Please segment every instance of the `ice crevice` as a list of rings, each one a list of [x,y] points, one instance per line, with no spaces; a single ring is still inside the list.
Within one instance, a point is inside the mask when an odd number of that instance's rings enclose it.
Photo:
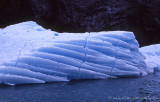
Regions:
[[[20,51],[19,50],[17,61],[15,65],[15,68],[19,62],[19,59],[21,55],[22,50],[27,46],[27,44],[26,42]]]
[[[90,32],[89,35],[86,37],[84,46],[85,52],[85,56],[83,62],[84,63],[86,59],[87,51],[86,46],[87,48],[87,42],[90,36]]]

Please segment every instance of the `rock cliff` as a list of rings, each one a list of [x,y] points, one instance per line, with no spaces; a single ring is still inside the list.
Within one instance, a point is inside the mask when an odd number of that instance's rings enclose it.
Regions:
[[[136,37],[140,44],[142,46],[155,43],[160,43],[160,33],[159,35],[160,29],[160,0],[0,0],[0,27],[4,27],[8,25],[28,20],[33,20],[35,21],[44,27],[61,32],[83,32],[87,31],[90,32],[94,31],[123,30],[132,31],[135,33]]]

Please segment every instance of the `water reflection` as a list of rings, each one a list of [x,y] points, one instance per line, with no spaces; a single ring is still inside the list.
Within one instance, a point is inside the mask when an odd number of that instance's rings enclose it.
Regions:
[[[0,88],[0,101],[7,102],[14,101],[18,102],[21,101],[34,102],[32,101],[43,102],[71,102],[101,102],[116,101],[112,99],[114,98],[131,97],[131,98],[136,97],[154,96],[156,97],[160,96],[160,87],[159,89],[160,81],[160,73],[156,73],[144,77],[138,78],[131,78],[117,79],[97,80],[76,80],[69,82],[53,83],[39,84],[35,84],[21,85],[11,86],[1,85]],[[145,99],[141,100],[134,99],[129,101],[145,101],[143,100]],[[123,101],[128,101],[128,99],[123,99]],[[122,99],[120,100],[116,100],[118,101],[122,101]]]

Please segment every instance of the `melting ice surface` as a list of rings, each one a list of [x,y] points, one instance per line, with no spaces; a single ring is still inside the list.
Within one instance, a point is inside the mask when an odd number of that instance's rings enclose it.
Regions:
[[[132,32],[116,31],[109,32],[83,33],[59,33],[47,30],[36,24],[35,22],[30,21],[26,22],[9,26],[0,31],[0,84],[6,84],[11,85],[29,83],[43,83],[47,82],[68,81],[75,79],[102,79],[122,77],[137,77],[147,74],[147,66],[144,60],[145,57],[139,51],[139,45],[135,38],[134,34]]]
[[[157,44],[153,45],[147,46],[140,48],[140,50],[146,58],[145,60],[147,64],[148,68],[147,67],[148,71],[147,69],[148,72],[160,71],[160,44]]]

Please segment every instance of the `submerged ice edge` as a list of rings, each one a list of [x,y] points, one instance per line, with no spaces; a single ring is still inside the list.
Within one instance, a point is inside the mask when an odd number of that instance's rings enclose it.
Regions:
[[[56,82],[59,81],[69,81],[73,79],[102,79],[120,77],[138,77],[142,75],[147,75],[147,66],[144,60],[144,57],[140,51],[139,53],[139,45],[132,32],[120,31],[99,32],[87,33],[57,33],[43,28],[35,23],[31,21],[9,26],[2,30],[0,36],[0,40],[3,42],[0,42],[0,50],[0,54],[3,54],[0,58],[3,62],[0,66],[0,83],[3,84],[13,85],[17,84],[34,83]]]

